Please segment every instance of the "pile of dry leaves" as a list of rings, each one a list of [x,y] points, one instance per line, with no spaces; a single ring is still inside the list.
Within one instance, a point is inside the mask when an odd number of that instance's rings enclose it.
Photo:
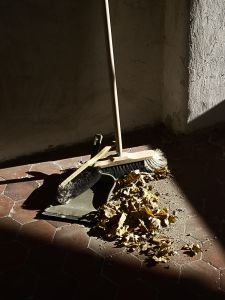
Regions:
[[[170,238],[162,233],[162,229],[169,226],[176,221],[176,216],[170,213],[168,208],[164,207],[160,207],[160,198],[157,192],[154,193],[151,184],[151,182],[160,178],[165,178],[169,171],[165,169],[157,172],[153,175],[148,173],[138,171],[133,171],[128,174],[117,181],[112,196],[108,202],[98,209],[95,219],[94,226],[92,230],[96,230],[101,237],[107,240],[115,241],[117,245],[124,246],[130,251],[134,251],[146,255],[147,259],[156,263],[161,262],[168,262],[174,253],[171,246],[173,242]]]

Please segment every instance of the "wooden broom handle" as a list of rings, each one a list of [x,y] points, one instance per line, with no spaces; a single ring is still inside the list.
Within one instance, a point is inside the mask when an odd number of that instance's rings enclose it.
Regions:
[[[117,88],[116,75],[115,69],[114,54],[113,49],[112,34],[110,16],[109,4],[108,0],[105,0],[105,5],[106,21],[107,25],[108,41],[109,50],[110,62],[110,71],[112,79],[113,98],[112,105],[114,122],[114,126],[116,142],[116,150],[118,155],[122,157],[122,139],[121,134],[120,117],[119,113],[118,96]]]
[[[100,159],[108,153],[112,147],[113,146],[105,146],[103,149],[92,158],[86,162],[79,168],[75,171],[60,184],[60,187],[64,188],[67,184],[77,176],[89,166],[95,165],[93,164]]]

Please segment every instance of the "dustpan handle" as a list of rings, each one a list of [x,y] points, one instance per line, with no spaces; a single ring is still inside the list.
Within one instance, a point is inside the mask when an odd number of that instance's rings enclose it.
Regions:
[[[105,9],[106,15],[107,29],[108,37],[109,51],[110,59],[112,80],[113,96],[112,107],[113,111],[114,125],[116,141],[116,150],[118,155],[122,157],[122,139],[121,134],[120,117],[119,112],[118,97],[117,86],[116,77],[115,66],[113,48],[112,36],[111,25],[110,17],[109,4],[108,0],[105,0]]]
[[[61,182],[60,187],[63,188],[71,181],[76,177],[82,172],[90,166],[93,166],[95,163],[96,162],[107,154],[112,148],[112,146],[105,146],[104,148],[93,157],[89,160],[84,163],[81,167],[76,170],[69,176],[63,181]]]

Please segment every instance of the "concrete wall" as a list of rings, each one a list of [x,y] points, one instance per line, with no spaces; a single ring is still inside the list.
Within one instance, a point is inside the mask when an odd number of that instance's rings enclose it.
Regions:
[[[188,41],[189,29],[189,1],[185,0],[166,0],[165,13],[164,34],[165,38],[164,49],[164,64],[162,96],[162,117],[163,121],[168,127],[177,132],[185,132],[187,123],[188,91],[188,69],[189,45]]]
[[[162,116],[164,123],[176,132],[190,132],[194,130],[210,126],[225,121],[225,21],[225,2],[222,0],[167,0],[165,6],[165,33],[164,56],[164,76],[162,98],[162,103],[163,111]]]
[[[10,0],[0,0],[0,109],[1,113],[0,124],[0,162],[26,155],[37,153],[61,146],[68,146],[92,139],[95,133],[109,134],[114,132],[111,108],[111,99],[105,27],[104,0]],[[162,122],[177,132],[189,131],[224,121],[225,111],[225,45],[224,41],[225,31],[225,1],[218,0],[110,0],[110,4],[122,129],[123,133],[145,126],[153,126]]]
[[[190,14],[190,51],[189,74],[189,93],[188,110],[189,112],[187,121],[189,130],[193,130],[214,124],[218,122],[225,121],[225,21],[225,2],[222,0],[198,0],[192,1],[192,3]]]
[[[104,6],[104,0],[34,0],[8,1],[0,0],[0,108],[1,112],[0,127],[0,161],[47,150],[62,145],[68,145],[84,141],[93,137],[95,133],[100,132],[107,134],[114,131],[111,110],[110,89],[105,35],[104,30],[105,23]],[[114,0],[110,2],[120,106],[122,131],[126,131],[146,125],[152,125],[160,121],[161,79],[162,70],[164,1],[154,0]]]

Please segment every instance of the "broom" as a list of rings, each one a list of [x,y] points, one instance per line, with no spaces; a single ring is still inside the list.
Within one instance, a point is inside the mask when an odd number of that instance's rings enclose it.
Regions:
[[[128,173],[133,170],[139,169],[141,171],[153,172],[158,169],[162,169],[167,167],[167,160],[163,153],[160,149],[140,151],[135,153],[127,153],[123,152],[121,131],[118,98],[117,84],[115,67],[113,46],[111,25],[110,16],[109,1],[105,0],[105,11],[107,28],[108,44],[109,51],[108,51],[110,63],[110,75],[112,79],[111,82],[111,87],[113,96],[112,99],[112,109],[113,113],[114,125],[116,144],[116,155],[112,156],[108,159],[101,161],[96,162],[95,167],[101,168],[104,173],[109,173],[117,178],[122,176]]]
[[[80,194],[87,189],[93,186],[100,178],[103,173],[109,174],[117,178],[121,177],[134,170],[144,171],[153,173],[157,170],[167,168],[167,161],[161,149],[140,151],[135,153],[127,153],[123,152],[121,131],[118,98],[116,75],[114,57],[113,47],[111,26],[109,4],[108,0],[105,0],[105,10],[109,52],[110,68],[111,85],[113,97],[112,98],[112,109],[114,122],[116,155],[115,155],[103,160],[99,160],[103,157],[112,149],[112,146],[107,146],[98,153],[74,172],[59,185],[57,199],[59,203],[65,203],[72,197],[74,197]],[[76,177],[79,175],[80,173],[80,177]]]

